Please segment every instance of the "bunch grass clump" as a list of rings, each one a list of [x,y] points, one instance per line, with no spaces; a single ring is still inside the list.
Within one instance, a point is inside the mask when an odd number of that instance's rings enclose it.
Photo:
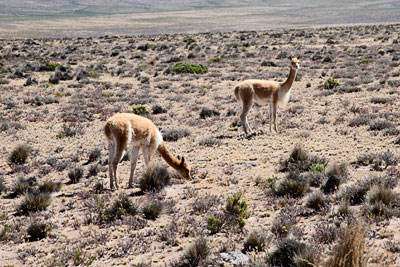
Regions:
[[[30,155],[32,149],[31,148],[31,147],[25,144],[21,144],[23,145],[18,145],[11,153],[9,159],[10,162],[15,164],[22,165],[26,163],[28,158]]]
[[[45,193],[51,193],[59,191],[61,188],[61,183],[57,183],[49,180],[47,180],[40,184],[38,188],[40,192]]]
[[[250,233],[250,234],[247,238],[244,244],[244,251],[255,251],[260,252],[264,250],[266,245],[266,238],[264,234],[265,233],[254,231]]]
[[[127,215],[133,216],[137,214],[138,209],[136,205],[132,202],[126,194],[120,194],[113,202],[110,208],[105,210],[105,217],[106,221],[110,222],[118,219],[122,219],[122,216],[129,216]]]
[[[78,167],[75,167],[75,168],[69,171],[68,174],[69,179],[71,184],[75,184],[79,182],[82,177],[84,172],[82,168]]]
[[[143,213],[146,219],[151,220],[156,220],[159,216],[161,213],[163,209],[163,205],[161,201],[157,200],[153,200],[148,203],[145,204],[142,209],[142,213]]]
[[[321,191],[320,190],[316,190],[318,191],[315,191],[308,196],[306,200],[306,207],[313,209],[318,211],[326,207],[326,201],[325,197]]]
[[[299,173],[290,172],[287,176],[280,180],[272,189],[274,194],[278,196],[287,196],[287,195],[294,198],[302,197],[307,191],[309,187],[307,181],[304,180],[303,177],[298,174]]]
[[[139,187],[142,191],[146,192],[159,192],[166,186],[170,184],[171,177],[168,171],[167,167],[157,165],[153,165],[148,168],[147,169],[139,181]]]
[[[291,152],[288,159],[282,160],[280,163],[281,167],[281,171],[305,172],[310,170],[310,168],[317,170],[325,169],[327,162],[325,158],[313,156],[310,156],[301,144],[297,144]]]
[[[26,232],[27,230],[28,240],[31,241],[37,241],[43,239],[47,237],[51,231],[51,225],[48,223],[42,221],[36,220],[38,219],[33,219],[28,226]]]
[[[184,255],[184,259],[188,262],[188,266],[199,266],[203,260],[204,261],[205,261],[210,253],[210,251],[207,240],[205,238],[201,237],[200,237],[187,249]]]
[[[27,214],[31,212],[34,212],[46,210],[51,203],[51,195],[47,193],[33,192],[27,194],[24,200],[20,203],[19,208],[19,209],[23,214]]]
[[[355,222],[348,226],[348,227],[336,245],[333,249],[331,258],[328,261],[326,266],[331,267],[349,267],[347,266],[356,267],[360,267],[364,266],[365,260],[363,256],[365,245],[366,227],[363,227],[359,222]]]

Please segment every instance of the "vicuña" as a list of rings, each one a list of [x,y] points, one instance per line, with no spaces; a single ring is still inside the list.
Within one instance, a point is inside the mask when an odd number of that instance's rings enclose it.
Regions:
[[[289,76],[285,82],[279,83],[281,82],[262,80],[250,79],[241,82],[235,86],[234,91],[236,99],[242,103],[242,112],[240,117],[243,128],[246,134],[250,133],[251,129],[248,123],[247,116],[254,102],[260,105],[270,103],[270,131],[272,131],[272,119],[273,117],[275,131],[278,132],[277,121],[277,113],[278,103],[285,104],[289,101],[290,94],[292,85],[299,67],[299,60],[302,56],[294,57],[290,56],[291,63]]]
[[[134,170],[137,162],[139,151],[141,148],[143,154],[146,166],[148,167],[152,156],[156,150],[160,153],[164,160],[182,176],[186,179],[191,179],[190,167],[183,157],[181,159],[174,157],[170,151],[168,150],[160,132],[151,120],[134,114],[126,113],[118,113],[108,119],[104,128],[104,132],[107,138],[109,145],[109,167],[110,185],[111,189],[114,189],[113,181],[118,190],[117,168],[118,164],[122,158],[124,149],[129,149],[131,166],[129,182],[129,188],[132,188]]]

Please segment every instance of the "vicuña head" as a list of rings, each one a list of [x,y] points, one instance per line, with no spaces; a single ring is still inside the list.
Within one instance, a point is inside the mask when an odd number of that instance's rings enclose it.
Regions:
[[[185,161],[184,157],[175,158],[167,148],[160,132],[151,120],[134,114],[126,113],[118,113],[109,118],[106,123],[104,128],[104,132],[107,138],[109,145],[109,166],[110,188],[114,190],[114,180],[115,182],[115,186],[118,190],[117,167],[123,155],[123,150],[129,150],[130,156],[131,166],[129,182],[129,186],[131,189],[133,182],[133,176],[138,157],[139,151],[141,148],[143,154],[146,166],[148,167],[152,156],[156,150],[160,153],[164,160],[181,175],[184,179],[190,179],[191,177],[189,164]]]
[[[234,89],[235,98],[242,103],[242,111],[240,117],[243,129],[244,129],[245,133],[250,133],[251,129],[248,123],[247,116],[254,102],[260,105],[270,103],[270,131],[272,131],[272,120],[274,120],[274,128],[276,132],[278,132],[277,121],[277,109],[279,103],[286,104],[289,99],[292,85],[299,67],[299,60],[302,56],[294,57],[290,56],[289,58],[291,63],[289,75],[285,82],[280,83],[275,81],[260,80],[252,79],[243,81],[236,85]]]

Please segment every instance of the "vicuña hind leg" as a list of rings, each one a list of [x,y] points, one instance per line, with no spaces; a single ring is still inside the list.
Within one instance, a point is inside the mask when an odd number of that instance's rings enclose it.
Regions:
[[[108,146],[109,152],[109,172],[110,184],[110,188],[113,189],[114,187],[114,174],[113,163],[116,151],[116,144],[109,143],[109,148]]]
[[[277,133],[279,133],[279,131],[277,125],[277,108],[278,108],[277,104],[272,104],[273,108],[274,125],[274,128]]]
[[[131,149],[130,154],[130,161],[131,165],[130,174],[129,183],[128,187],[131,188],[133,187],[133,180],[134,170],[135,170],[138,158],[139,151],[139,147],[135,147]]]
[[[247,116],[253,104],[253,102],[251,99],[249,102],[243,103],[243,107],[242,112],[240,116],[241,121],[243,129],[247,135],[248,134],[251,133],[251,129],[248,123]]]

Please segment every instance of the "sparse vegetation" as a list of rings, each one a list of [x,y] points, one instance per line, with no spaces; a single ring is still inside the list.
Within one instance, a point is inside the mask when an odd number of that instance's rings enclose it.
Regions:
[[[186,261],[187,259],[188,265],[186,266],[199,266],[203,260],[204,261],[207,258],[210,252],[210,250],[206,239],[202,237],[200,237],[189,247],[185,253],[184,258]]]
[[[51,226],[50,224],[43,221],[41,221],[37,219],[32,219],[28,227],[27,228],[27,233],[29,241],[37,241],[47,237],[49,234],[51,230]]]

